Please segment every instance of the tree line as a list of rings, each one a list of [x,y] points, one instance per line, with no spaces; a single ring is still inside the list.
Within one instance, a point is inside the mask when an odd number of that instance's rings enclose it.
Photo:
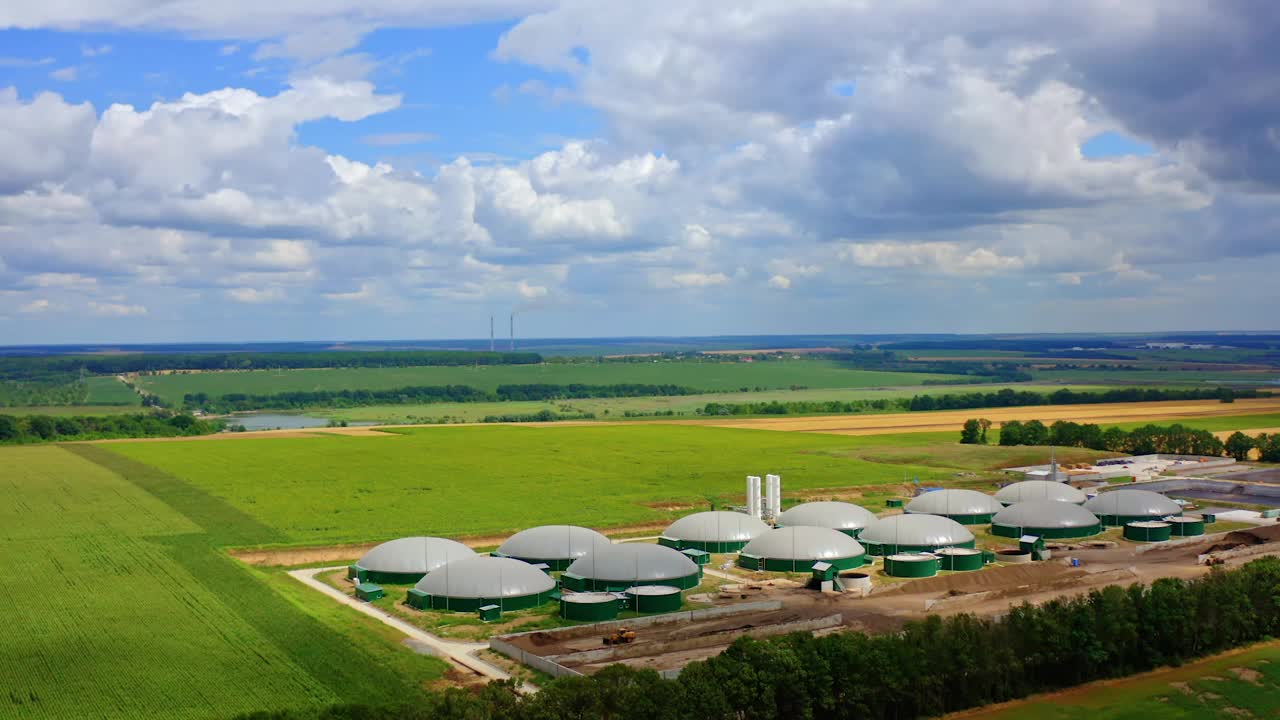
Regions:
[[[61,441],[122,438],[194,436],[215,433],[222,429],[221,421],[201,420],[189,414],[163,414],[152,413],[103,416],[57,416],[36,415],[24,416],[0,415],[0,444],[23,444]]]
[[[122,355],[85,355],[22,357],[0,357],[0,378],[17,379],[31,379],[54,373],[87,373],[108,375],[171,370],[238,370],[326,368],[371,368],[394,367],[538,364],[544,360],[540,354],[529,352],[500,352],[407,350],[403,351],[333,351],[311,352],[213,353],[145,353]]]
[[[183,406],[219,413],[267,409],[281,410],[320,407],[354,407],[378,405],[427,404],[448,402],[463,403],[511,401],[545,401],[592,398],[667,396],[698,394],[696,389],[674,385],[620,383],[600,385],[576,384],[515,384],[499,385],[493,393],[465,385],[414,386],[380,390],[341,390],[295,391],[267,394],[230,393],[215,397],[203,392],[184,394]]]
[[[1225,444],[1210,431],[1188,427],[1180,424],[1161,426],[1150,424],[1130,430],[1113,427],[1104,430],[1097,424],[1059,421],[1047,426],[1039,420],[1021,421],[1014,420],[1001,423],[998,444],[1002,446],[1015,446],[1024,445],[1074,447],[1135,455],[1168,454],[1223,456],[1226,450]],[[963,444],[986,444],[991,421],[984,418],[970,418],[964,424],[959,441]]]
[[[916,395],[910,398],[842,401],[809,401],[729,403],[712,402],[703,406],[697,413],[711,416],[740,415],[842,414],[888,410],[917,411],[1079,404],[1154,402],[1158,401],[1214,399],[1229,403],[1238,398],[1270,397],[1271,393],[1264,391],[1219,387],[1200,389],[1158,389],[1128,388],[1093,392],[1064,389],[1043,393],[1006,388],[993,392],[951,393],[938,395]]]
[[[962,615],[908,623],[901,632],[881,635],[847,632],[816,637],[806,632],[764,639],[738,638],[722,655],[689,664],[675,680],[662,679],[656,672],[615,664],[594,675],[552,680],[536,695],[518,696],[510,682],[491,684],[477,690],[449,689],[399,707],[343,706],[320,709],[241,715],[242,720],[633,720],[772,720],[811,719],[902,720],[930,717],[1181,663],[1280,635],[1280,558],[1265,557],[1233,570],[1216,569],[1198,580],[1160,579],[1150,585],[1112,586],[1039,605],[1020,605],[998,620]]]
[[[1224,443],[1226,454],[1240,461],[1248,460],[1252,451],[1257,450],[1261,461],[1265,462],[1280,463],[1280,433],[1262,433],[1255,437],[1251,437],[1239,431],[1231,434]]]

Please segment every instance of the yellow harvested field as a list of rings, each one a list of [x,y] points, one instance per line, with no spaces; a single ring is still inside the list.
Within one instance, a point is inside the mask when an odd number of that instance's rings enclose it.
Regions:
[[[1039,420],[1049,423],[1059,420],[1094,423],[1115,423],[1156,421],[1168,418],[1197,418],[1274,413],[1280,412],[1280,398],[1259,398],[1225,404],[1215,400],[1048,406],[976,409],[950,411],[813,417],[732,419],[705,423],[720,427],[762,429],[790,432],[806,432],[847,435],[868,435],[916,432],[936,432],[959,431],[968,418],[984,417],[997,424],[1013,420]]]

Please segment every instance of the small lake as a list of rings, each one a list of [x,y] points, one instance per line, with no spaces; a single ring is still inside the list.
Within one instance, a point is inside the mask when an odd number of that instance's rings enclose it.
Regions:
[[[249,414],[237,415],[227,418],[228,426],[241,425],[247,430],[292,429],[323,427],[329,425],[329,419],[305,415],[272,413],[253,413]]]

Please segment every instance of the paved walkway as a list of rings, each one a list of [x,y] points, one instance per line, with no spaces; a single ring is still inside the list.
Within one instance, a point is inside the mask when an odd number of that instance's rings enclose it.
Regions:
[[[287,571],[293,578],[335,600],[377,620],[428,646],[439,656],[465,669],[495,680],[508,680],[511,676],[499,668],[475,656],[478,651],[488,649],[488,643],[472,643],[445,639],[427,632],[378,608],[344,593],[319,580],[315,576],[322,573],[345,569],[345,565]],[[527,693],[537,692],[537,687],[526,682],[519,687],[520,692]]]

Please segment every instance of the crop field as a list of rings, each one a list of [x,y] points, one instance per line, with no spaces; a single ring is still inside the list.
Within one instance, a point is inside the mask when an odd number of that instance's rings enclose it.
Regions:
[[[98,376],[85,378],[88,391],[87,403],[91,405],[125,405],[137,407],[141,405],[141,398],[130,388],[115,377]]]
[[[138,414],[145,411],[138,405],[59,405],[47,406],[30,406],[0,407],[0,414],[20,416],[32,415],[63,416],[99,416],[129,414]]]
[[[1211,386],[1219,384],[1254,384],[1261,385],[1274,384],[1280,381],[1280,371],[1274,370],[1233,368],[1229,369],[1138,369],[1107,370],[1050,368],[1029,371],[1037,382],[1063,382],[1108,384],[1113,383],[1169,385],[1188,385]]]
[[[281,392],[356,389],[390,389],[411,386],[466,385],[489,391],[502,384],[554,383],[613,384],[617,383],[676,384],[714,392],[759,388],[782,389],[797,385],[813,388],[856,388],[919,385],[928,380],[954,379],[958,376],[918,373],[886,372],[851,369],[840,363],[823,360],[788,360],[750,363],[661,361],[633,363],[515,365],[497,366],[274,370],[231,372],[203,372],[137,377],[140,386],[174,403],[181,403],[184,394],[203,392],[215,397],[230,393],[269,394]]]
[[[1077,688],[985,709],[956,714],[948,717],[981,720],[1145,720],[1152,718],[1179,720],[1216,720],[1220,718],[1275,718],[1280,696],[1280,643],[1272,642],[1175,668],[1160,670],[1131,678],[1089,684]]]
[[[0,579],[0,614],[8,623],[0,659],[0,717],[47,718],[222,718],[240,712],[352,701],[372,693],[413,693],[413,685],[394,672],[372,663],[371,655],[396,649],[383,638],[347,639],[323,610],[281,596],[247,570],[213,548],[219,537],[205,530],[209,517],[190,517],[136,483],[58,446],[0,449],[0,460],[8,470],[0,479],[6,501],[0,508],[0,557],[7,570]],[[440,674],[438,660],[418,672]],[[358,621],[343,617],[345,625],[359,627]]]
[[[333,409],[307,413],[356,422],[373,421],[392,424],[436,421],[441,418],[450,418],[456,421],[476,422],[489,415],[516,414],[532,414],[544,410],[567,414],[593,413],[600,419],[621,419],[629,412],[635,415],[650,415],[669,412],[690,416],[710,402],[736,403],[823,401],[848,401],[909,398],[916,395],[936,395],[971,392],[993,392],[1006,388],[1022,391],[1046,393],[1065,388],[1080,392],[1108,390],[1106,386],[1078,385],[984,384],[975,386],[963,385],[902,387],[891,389],[843,388],[722,393],[680,396],[625,398],[604,398],[539,402],[448,403],[418,405],[391,405]]]

